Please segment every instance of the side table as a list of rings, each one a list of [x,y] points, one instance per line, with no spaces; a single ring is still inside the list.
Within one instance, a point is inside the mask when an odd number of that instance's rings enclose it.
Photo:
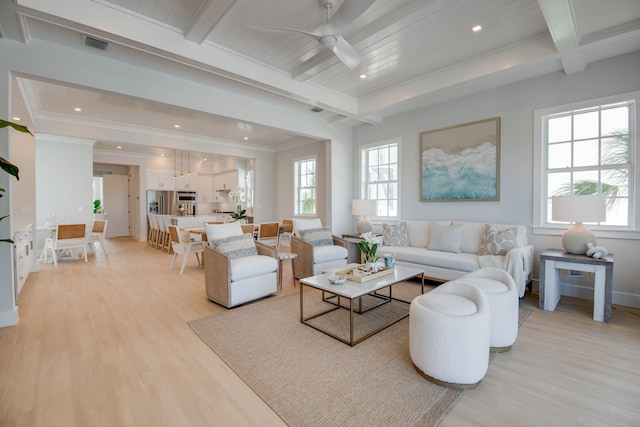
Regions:
[[[278,269],[278,291],[282,291],[282,273],[283,261],[296,259],[298,255],[297,253],[281,252],[280,252],[277,257],[279,262]],[[294,280],[294,287],[295,285],[295,278]]]
[[[594,301],[593,318],[598,321],[611,322],[612,302],[613,253],[601,259],[596,259],[583,255],[574,255],[559,249],[548,249],[540,254],[539,297],[539,308],[543,310],[554,311],[559,301],[561,295],[560,288],[560,270],[573,270],[594,273]]]

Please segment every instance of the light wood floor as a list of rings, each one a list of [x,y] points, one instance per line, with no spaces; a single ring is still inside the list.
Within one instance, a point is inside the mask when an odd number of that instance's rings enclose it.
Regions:
[[[19,325],[0,329],[0,426],[283,426],[281,419],[228,368],[189,328],[187,321],[227,310],[205,299],[202,271],[192,258],[181,277],[176,269],[169,271],[170,256],[128,239],[109,239],[106,257],[99,246],[88,261],[63,261],[56,267],[41,264],[39,272],[31,274],[19,298]],[[640,310],[615,306],[612,325],[591,320],[591,302],[563,297],[556,312],[538,311],[536,294],[521,299],[521,304],[534,310],[521,329],[517,342],[512,350],[493,359],[487,375],[477,388],[467,391],[440,426],[494,425],[545,426],[640,426]],[[283,294],[297,292],[287,264]]]

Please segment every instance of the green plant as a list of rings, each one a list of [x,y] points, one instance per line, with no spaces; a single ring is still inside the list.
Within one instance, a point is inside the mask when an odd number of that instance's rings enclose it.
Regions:
[[[96,214],[97,214],[100,209],[102,209],[102,207],[101,200],[97,199],[93,201],[93,213]]]
[[[370,263],[376,261],[376,254],[378,246],[376,241],[375,236],[372,232],[367,232],[360,235],[362,239],[358,244],[360,251],[365,258],[365,262]]]
[[[0,168],[10,175],[15,177],[17,181],[19,179],[19,168],[15,165],[4,158],[0,157]],[[26,126],[21,125],[3,120],[0,120],[0,128],[11,127],[16,130],[24,133],[28,133],[33,135]],[[13,243],[12,239],[0,239],[0,242],[4,242]],[[0,197],[5,196],[1,193],[5,192],[5,188],[0,188]],[[9,216],[10,215],[0,216],[0,221]]]
[[[247,217],[246,213],[246,209],[242,209],[242,206],[238,204],[236,212],[231,213],[230,216],[235,219],[238,220],[246,219]]]

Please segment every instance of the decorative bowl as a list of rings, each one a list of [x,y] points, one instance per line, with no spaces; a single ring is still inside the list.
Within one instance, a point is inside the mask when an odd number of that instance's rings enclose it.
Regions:
[[[330,283],[336,285],[342,284],[346,282],[347,278],[346,276],[338,274],[332,274],[334,275],[329,275],[327,278]]]

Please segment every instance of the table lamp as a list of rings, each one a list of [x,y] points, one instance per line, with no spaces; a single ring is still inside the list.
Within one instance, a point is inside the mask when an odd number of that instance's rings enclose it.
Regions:
[[[606,212],[605,197],[601,194],[587,195],[552,196],[552,220],[563,222],[574,222],[573,227],[566,231],[562,238],[562,243],[566,252],[573,254],[585,254],[588,248],[586,243],[591,243],[597,247],[597,240],[595,235],[582,224],[584,222],[601,222],[606,220]]]
[[[360,199],[354,199],[352,202],[352,215],[360,215],[361,217],[359,221],[357,222],[356,227],[357,234],[360,235],[366,232],[372,232],[372,225],[366,215],[376,215],[377,204],[376,200]]]

